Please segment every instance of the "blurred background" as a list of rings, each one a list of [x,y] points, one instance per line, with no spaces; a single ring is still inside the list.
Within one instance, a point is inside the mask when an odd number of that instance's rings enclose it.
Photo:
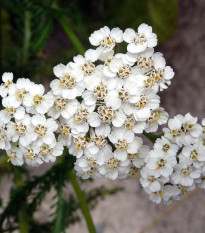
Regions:
[[[198,116],[200,121],[205,115],[205,7],[205,0],[130,0],[72,0],[68,1],[64,0],[0,0],[0,68],[1,74],[7,71],[14,72],[15,78],[27,77],[38,83],[42,83],[48,87],[49,83],[54,77],[52,67],[59,63],[67,64],[78,52],[73,45],[81,49],[81,44],[77,43],[78,39],[86,50],[90,47],[88,37],[94,31],[105,25],[111,27],[119,27],[124,30],[129,27],[136,29],[140,23],[148,23],[153,27],[153,31],[158,35],[159,43],[155,50],[163,53],[168,65],[174,69],[175,76],[170,87],[161,94],[162,105],[172,117],[177,114],[183,114],[190,112],[193,116]],[[184,199],[171,206],[158,205],[151,203],[136,180],[122,181],[110,181],[106,179],[81,185],[86,191],[103,185],[107,188],[117,190],[114,194],[101,190],[100,198],[110,194],[102,201],[94,202],[92,215],[99,233],[111,233],[115,232],[124,233],[134,232],[138,233],[149,232],[157,233],[161,232],[174,233],[188,232],[193,233],[203,233],[205,228],[205,193],[198,189],[191,193],[186,195]],[[15,169],[4,162],[4,152],[1,152],[0,163],[0,200],[1,212],[8,203],[10,190],[14,189],[14,183],[20,175],[24,173],[27,181],[34,175],[38,176],[43,174],[53,165],[44,166],[33,169],[25,167],[21,169]],[[53,204],[53,196],[55,196],[55,189],[51,188],[44,195],[33,215],[35,220],[39,224],[44,224],[52,219],[50,208]],[[86,233],[87,231],[84,220],[69,227],[65,232],[80,233]],[[69,183],[65,188],[65,195],[69,196],[70,188]],[[33,232],[52,232],[49,230],[39,230]],[[122,187],[124,191],[119,191],[117,187]],[[20,232],[18,230],[6,232]]]

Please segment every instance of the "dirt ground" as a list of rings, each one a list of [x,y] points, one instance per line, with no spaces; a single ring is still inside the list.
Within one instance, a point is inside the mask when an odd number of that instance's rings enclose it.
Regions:
[[[196,190],[181,201],[171,206],[157,205],[149,201],[147,195],[145,194],[136,180],[122,181],[110,181],[105,179],[96,182],[89,186],[99,186],[103,184],[109,187],[122,186],[125,190],[115,195],[111,196],[100,202],[92,212],[92,214],[98,233],[152,233],[201,233],[205,232],[205,190]],[[199,117],[200,121],[205,115],[205,20],[205,0],[181,0],[180,5],[178,26],[174,36],[158,47],[157,50],[163,53],[167,61],[167,64],[172,66],[176,74],[171,86],[161,94],[162,100],[162,104],[169,113],[171,117],[179,113],[184,114],[188,112]],[[52,191],[47,197],[36,217],[39,219],[46,218],[53,194]],[[85,222],[83,221],[68,229],[66,232],[77,233],[87,233]],[[4,181],[0,186],[0,189],[3,196],[8,199],[7,193],[10,183],[6,177]]]

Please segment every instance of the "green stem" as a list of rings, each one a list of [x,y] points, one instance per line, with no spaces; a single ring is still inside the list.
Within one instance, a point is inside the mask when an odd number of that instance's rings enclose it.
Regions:
[[[19,227],[20,233],[29,233],[29,229],[28,216],[25,210],[25,206],[23,202],[22,203],[20,206],[20,210],[19,208],[18,213]],[[14,171],[15,173],[15,183],[17,187],[21,186],[23,183],[23,176],[21,172],[18,168],[17,166]]]
[[[43,44],[44,45],[46,40],[48,37],[48,36],[52,29],[53,25],[53,21],[50,19],[49,19],[45,26],[42,30],[41,33],[36,41],[33,45],[31,49],[33,50],[31,52],[35,54],[36,53],[40,50],[39,49],[43,48]]]
[[[25,209],[24,205],[21,205],[21,207],[19,211],[18,212],[19,223],[20,233],[29,233],[29,228],[28,219],[27,219],[28,217],[26,211],[25,213]]]
[[[25,11],[24,16],[24,39],[23,56],[23,64],[25,64],[27,62],[28,58],[30,42],[31,34],[31,13],[29,11]]]
[[[80,54],[84,54],[85,52],[84,48],[82,44],[75,34],[73,33],[72,29],[69,24],[68,20],[64,17],[61,17],[59,20],[59,21],[65,32],[70,39],[72,43],[76,49]]]
[[[62,222],[64,221],[63,216],[63,181],[61,180],[59,180],[58,185],[57,191],[58,199],[58,204],[56,214],[56,218],[54,226],[54,231],[52,232],[57,233],[61,232],[62,226]]]
[[[74,173],[71,171],[70,170],[68,174],[72,185],[78,199],[80,207],[86,221],[89,232],[90,233],[96,233],[96,231],[90,212],[88,206],[86,202],[85,196],[82,190],[81,189],[77,179]]]

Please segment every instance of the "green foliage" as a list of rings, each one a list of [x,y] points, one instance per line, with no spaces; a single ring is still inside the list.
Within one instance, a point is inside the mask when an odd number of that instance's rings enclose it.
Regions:
[[[162,0],[156,0],[152,1],[149,1],[148,6],[149,13],[152,20],[154,32],[155,30],[157,34],[160,42],[165,40],[171,36],[174,32],[177,25],[178,7],[178,0],[168,0],[170,1]]]
[[[62,196],[61,190],[59,188],[58,199],[58,204],[57,208],[56,217],[53,223],[54,225],[54,231],[52,232],[57,233],[62,232],[68,227],[72,224],[78,221],[80,221],[80,217],[78,212],[76,212],[80,207],[78,202],[74,196],[70,194],[69,200],[65,200]],[[98,201],[103,199],[108,195],[112,195],[117,193],[118,192],[124,190],[120,187],[116,187],[112,189],[108,189],[104,186],[100,186],[100,187],[92,189],[92,190],[88,192],[84,192],[86,199],[86,200],[88,204],[91,209],[95,208],[97,205]]]
[[[18,186],[13,190],[11,192],[10,197],[10,201],[2,214],[0,218],[0,227],[2,227],[5,220],[7,220],[8,226],[10,226],[13,222],[8,221],[12,217],[14,218],[14,223],[19,221],[17,215],[17,211],[15,211],[20,209],[22,204],[24,204],[24,208],[28,211],[29,215],[32,215],[45,196],[45,195],[51,188],[53,186],[57,187],[57,186],[59,179],[63,179],[62,180],[63,183],[66,179],[67,170],[72,169],[74,160],[73,161],[73,157],[70,156],[69,161],[65,161],[61,164],[57,164],[43,175],[39,177],[35,177],[31,180],[27,180],[23,185],[19,186]],[[27,203],[26,201],[28,197],[32,198],[32,199],[31,203]]]
[[[64,215],[65,209],[65,203],[63,197],[63,185],[61,180],[60,180],[57,187],[57,194],[58,200],[57,205],[56,216],[54,224],[54,228],[53,233],[55,233],[62,232],[64,228],[63,227],[62,223],[64,223],[64,218],[63,218],[65,214]]]
[[[8,204],[4,210],[0,218],[0,232],[4,232],[5,228],[8,229],[13,229],[18,226],[22,216],[24,219],[23,223],[26,224],[26,220],[25,216],[29,216],[27,225],[29,225],[31,232],[38,232],[37,229],[41,232],[52,232],[57,233],[64,232],[66,228],[80,220],[79,212],[76,211],[80,208],[78,200],[71,194],[67,201],[63,196],[63,187],[65,186],[65,182],[68,182],[69,180],[68,172],[72,170],[75,159],[73,156],[65,156],[65,159],[59,163],[55,165],[42,176],[33,177],[32,179],[28,180],[23,184],[12,189],[10,196],[10,200]],[[56,208],[55,217],[51,222],[44,224],[40,225],[32,219],[32,216],[44,199],[46,194],[53,186],[56,190],[57,196],[57,202],[50,208]],[[108,189],[102,186],[85,193],[86,200],[91,209],[95,207],[99,198],[104,198],[105,196],[114,194],[117,192],[123,190],[120,188]],[[24,211],[21,211],[22,207]],[[20,210],[18,215],[18,210]]]
[[[2,14],[1,18],[2,24],[1,28],[2,34],[1,38],[2,48],[2,56],[0,68],[1,72],[6,71],[12,71],[18,76],[28,75],[31,73],[43,76],[52,75],[52,66],[60,61],[67,62],[74,55],[83,50],[82,46],[78,42],[77,37],[87,47],[89,43],[88,38],[89,34],[94,30],[106,25],[112,27],[119,26],[123,29],[128,27],[137,28],[140,23],[144,22],[152,25],[154,30],[157,34],[160,42],[170,37],[176,28],[178,11],[178,0],[147,0],[143,1],[137,0],[115,0],[111,1],[105,0],[93,1],[73,0],[69,1],[61,0],[15,0],[9,1],[5,0],[1,0]],[[65,47],[53,51],[53,47],[47,43],[49,41],[54,42],[58,37],[58,33],[62,34],[62,30],[65,30],[64,37],[68,36],[72,43],[79,48],[78,51]],[[47,56],[44,55],[44,50],[49,51]],[[62,25],[60,30],[59,23]],[[56,42],[60,48],[59,42]]]
[[[177,24],[178,10],[178,0],[143,0],[114,0],[112,1],[107,0],[103,1],[99,1],[99,7],[103,8],[93,22],[93,16],[88,14],[84,14],[83,19],[88,21],[88,27],[90,32],[104,25],[107,25],[111,27],[115,27],[118,26],[123,29],[126,29],[127,27],[136,28],[142,23],[146,23],[152,26],[154,31],[157,35],[160,43],[161,42],[169,38],[174,32]]]
[[[36,57],[38,53],[44,46],[48,38],[52,31],[54,24],[54,20],[63,16],[64,14],[70,18],[77,19],[76,15],[71,7],[63,9],[56,7],[55,1],[49,0],[37,1],[39,0],[11,0],[13,1],[1,0],[1,6],[4,10],[2,13],[2,19],[3,23],[2,30],[2,42],[3,46],[2,57],[7,58],[2,61],[2,70],[9,70],[12,66],[12,71],[17,75],[29,74],[30,71],[37,68],[39,66],[39,62],[37,62]]]

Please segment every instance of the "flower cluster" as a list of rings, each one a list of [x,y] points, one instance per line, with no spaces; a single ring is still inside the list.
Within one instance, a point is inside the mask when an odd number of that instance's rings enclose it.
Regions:
[[[156,132],[159,125],[165,124],[168,120],[168,114],[160,105],[160,99],[158,92],[168,88],[174,75],[172,68],[166,65],[166,61],[161,53],[153,51],[157,43],[157,36],[152,32],[152,28],[146,24],[141,24],[136,31],[129,28],[123,31],[118,28],[110,29],[106,26],[95,32],[89,37],[90,43],[98,48],[87,50],[84,55],[77,55],[66,65],[60,64],[54,67],[53,72],[56,77],[50,84],[50,91],[46,93],[43,85],[34,83],[26,78],[20,78],[14,83],[12,73],[4,73],[2,77],[3,83],[0,87],[0,92],[4,109],[0,111],[0,149],[6,150],[10,162],[14,165],[20,166],[25,163],[31,166],[37,166],[45,162],[54,162],[57,156],[63,155],[64,147],[68,148],[70,154],[76,157],[75,169],[78,176],[84,179],[106,176],[111,179],[136,178],[140,168],[141,176],[140,180],[146,192],[150,195],[151,199],[156,201],[176,199],[187,190],[191,190],[196,181],[204,188],[203,177],[205,171],[203,161],[203,140],[202,127],[196,123],[196,119],[188,114],[184,117],[180,115],[169,121],[169,129],[163,129],[165,135],[157,140],[152,151],[143,142],[139,134]],[[123,53],[116,53],[122,43],[127,43],[127,51]]]
[[[201,188],[205,188],[205,118],[202,122],[202,126],[197,123],[197,118],[192,116],[188,113],[184,116],[180,115],[176,115],[173,119],[169,119],[168,124],[168,128],[163,128],[164,136],[156,140],[154,147],[144,161],[146,165],[140,170],[141,176],[140,181],[144,189],[149,195],[151,200],[159,204],[162,200],[170,204],[173,200],[177,200],[189,191],[194,189],[197,182]]]

